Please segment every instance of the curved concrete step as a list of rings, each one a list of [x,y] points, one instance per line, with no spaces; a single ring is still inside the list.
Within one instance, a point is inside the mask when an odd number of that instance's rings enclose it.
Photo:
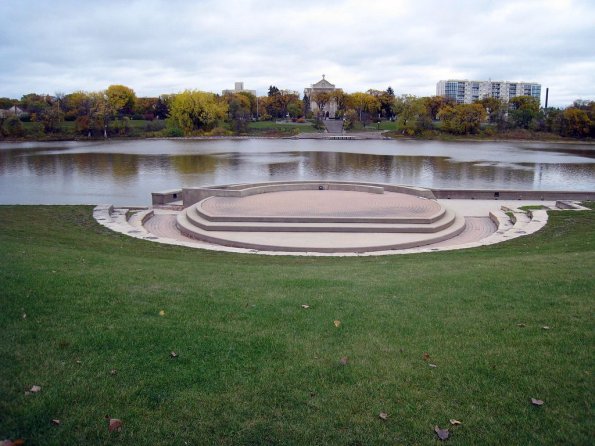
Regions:
[[[459,235],[465,228],[465,218],[456,214],[453,222],[446,229],[433,233],[387,233],[311,232],[307,234],[296,232],[251,232],[207,231],[198,227],[189,220],[186,213],[180,213],[177,217],[176,226],[183,235],[211,243],[227,246],[267,251],[302,252],[320,252],[324,253],[343,252],[367,252],[406,249],[440,242]]]
[[[446,209],[442,207],[439,211],[427,217],[333,217],[301,216],[269,216],[265,215],[259,216],[233,215],[214,215],[203,208],[202,204],[211,197],[209,197],[193,206],[197,214],[205,220],[213,222],[238,222],[287,223],[358,223],[381,224],[427,224],[435,222],[441,219],[446,214]]]
[[[455,219],[455,213],[450,210],[445,210],[440,219],[429,223],[399,223],[395,224],[379,223],[325,222],[312,222],[308,220],[304,222],[273,222],[239,221],[215,222],[205,219],[197,206],[193,206],[183,211],[191,223],[199,228],[208,231],[260,232],[336,232],[359,233],[435,233],[445,229],[452,225]]]

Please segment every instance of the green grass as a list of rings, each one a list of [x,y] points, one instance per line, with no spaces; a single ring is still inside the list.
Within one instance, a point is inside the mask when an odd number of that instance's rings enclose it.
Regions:
[[[0,206],[0,321],[2,328],[0,380],[0,438],[23,438],[27,444],[116,444],[329,445],[437,444],[433,426],[446,427],[451,417],[464,423],[451,430],[450,444],[550,445],[592,443],[594,429],[593,320],[595,212],[551,211],[548,226],[534,235],[479,249],[413,255],[353,258],[310,258],[228,254],[161,245],[113,233],[93,222],[90,207],[51,207]],[[105,414],[124,420],[123,432],[108,433]],[[24,395],[33,384],[42,386],[41,393]],[[531,406],[530,397],[545,401],[542,407]],[[380,412],[389,413],[386,422],[378,418]],[[342,356],[350,358],[347,365],[338,364]],[[50,425],[53,418],[62,420],[59,426]]]
[[[527,211],[532,210],[541,210],[548,209],[548,207],[543,205],[525,205],[527,206],[523,206],[519,207],[519,210]]]
[[[307,122],[302,124],[298,123],[288,122],[279,123],[272,121],[257,121],[255,122],[250,122],[248,126],[251,135],[268,134],[287,134],[289,135],[301,133],[313,133],[320,131],[314,128],[311,122]]]

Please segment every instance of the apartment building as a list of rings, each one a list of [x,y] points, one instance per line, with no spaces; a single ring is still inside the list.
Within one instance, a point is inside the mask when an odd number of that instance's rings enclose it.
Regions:
[[[453,99],[458,103],[464,103],[468,104],[487,97],[494,97],[502,100],[507,101],[516,96],[531,96],[540,100],[541,92],[541,85],[537,83],[523,82],[497,81],[442,80],[441,80],[437,84],[436,91],[436,95],[447,97]]]

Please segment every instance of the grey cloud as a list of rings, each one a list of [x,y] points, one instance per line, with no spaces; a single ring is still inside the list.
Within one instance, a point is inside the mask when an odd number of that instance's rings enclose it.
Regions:
[[[116,82],[131,86],[140,95],[154,95],[194,88],[216,91],[232,86],[233,80],[243,80],[247,86],[264,93],[270,84],[301,91],[325,73],[330,80],[348,91],[393,87],[397,92],[424,95],[434,94],[438,79],[454,77],[537,81],[560,92],[557,105],[566,105],[576,97],[593,98],[595,79],[590,61],[595,60],[592,43],[595,39],[595,7],[588,1],[493,2],[489,1],[376,1],[368,4],[353,0],[322,2],[311,0],[297,3],[288,1],[159,1],[155,0],[87,2],[60,0],[45,2],[26,0],[0,7],[0,96],[19,97],[27,92],[52,93],[56,91],[97,90]]]

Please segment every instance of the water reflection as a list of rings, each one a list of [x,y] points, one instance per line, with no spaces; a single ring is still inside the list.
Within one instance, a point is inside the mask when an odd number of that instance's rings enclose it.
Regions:
[[[77,143],[10,145],[0,145],[0,204],[68,203],[149,204],[151,191],[198,185],[266,181],[299,180],[352,180],[417,185],[422,187],[566,190],[595,190],[595,162],[592,146],[540,150],[536,147],[513,146],[509,143],[454,146],[450,143],[441,145],[431,142],[396,143],[392,141],[348,142],[261,141],[248,140],[244,141],[186,141],[182,143],[169,141],[149,141],[143,147],[139,141],[118,143]]]

